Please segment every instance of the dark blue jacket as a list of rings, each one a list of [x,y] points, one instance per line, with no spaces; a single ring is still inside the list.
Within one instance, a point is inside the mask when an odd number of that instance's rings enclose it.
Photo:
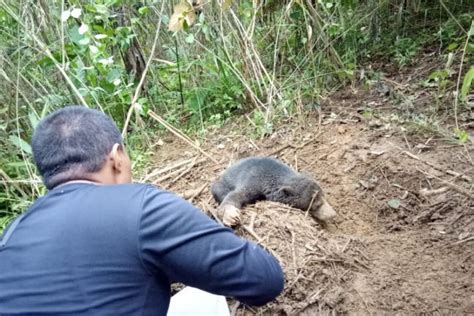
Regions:
[[[239,238],[230,229],[220,226],[186,201],[171,193],[144,184],[114,185],[98,185],[82,183],[72,183],[54,189],[34,203],[25,213],[5,231],[0,243],[0,315],[18,314],[125,315],[166,315],[170,297],[170,283],[179,282],[217,294],[234,297],[242,302],[253,305],[263,304],[275,298],[282,290],[284,281],[281,268],[276,259],[257,245]]]

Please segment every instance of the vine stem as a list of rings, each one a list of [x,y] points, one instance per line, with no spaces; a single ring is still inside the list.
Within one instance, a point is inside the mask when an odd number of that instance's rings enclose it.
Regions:
[[[127,114],[126,118],[122,132],[122,137],[126,139],[127,133],[127,129],[130,122],[131,116],[135,108],[136,102],[140,95],[141,89],[144,83],[155,52],[158,40],[161,27],[161,23],[164,9],[164,5],[166,1],[162,1],[160,12],[160,17],[158,21],[158,26],[156,31],[152,48],[149,56],[144,70],[141,77],[138,85],[136,89],[129,108]]]

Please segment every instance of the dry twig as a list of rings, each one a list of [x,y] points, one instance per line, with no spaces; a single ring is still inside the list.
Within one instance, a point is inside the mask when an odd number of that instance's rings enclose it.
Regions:
[[[206,183],[201,186],[201,187],[196,190],[190,190],[186,192],[183,194],[183,198],[184,198],[192,202],[195,198],[201,194],[208,185],[207,183]]]
[[[153,58],[156,48],[159,36],[162,23],[161,18],[164,10],[165,0],[161,6],[157,30],[156,31],[154,40],[150,54],[144,70],[141,77],[136,89],[129,108],[122,132],[122,137],[126,137],[127,130],[133,111],[136,107],[136,103],[140,95],[140,93]]]
[[[194,158],[193,158],[182,161],[180,161],[170,166],[168,166],[162,169],[156,169],[152,172],[146,175],[141,181],[141,182],[145,182],[150,179],[154,177],[163,173],[165,173],[174,169],[180,167],[193,161]]]
[[[424,171],[419,168],[417,168],[418,170],[429,177],[436,179],[444,184],[448,186],[459,193],[460,193],[470,198],[470,199],[474,199],[474,195],[471,192],[464,188],[444,180],[436,176]]]
[[[219,164],[219,162],[214,158],[204,151],[198,146],[188,137],[185,135],[179,130],[174,127],[170,124],[168,123],[155,113],[149,109],[148,114],[149,115],[176,136],[187,143],[192,147],[197,150],[212,161],[217,164]]]
[[[419,161],[435,169],[436,170],[443,172],[450,175],[458,176],[468,181],[472,181],[469,177],[465,176],[462,174],[461,173],[450,170],[443,169],[442,167],[436,165],[417,156],[407,151],[402,151],[402,153],[411,158]]]
[[[230,316],[231,314],[231,316],[235,316],[239,307],[241,303],[238,300],[233,306],[231,310]]]

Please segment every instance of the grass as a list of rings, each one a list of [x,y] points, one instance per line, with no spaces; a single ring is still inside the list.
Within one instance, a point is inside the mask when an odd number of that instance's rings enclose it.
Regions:
[[[444,56],[452,54],[456,66],[472,64],[472,40],[467,36],[474,11],[473,5],[466,1],[396,1],[376,0],[361,2],[354,0],[338,2],[324,1],[267,1],[233,0],[227,9],[212,1],[196,9],[196,19],[187,23],[177,32],[168,31],[168,26],[178,0],[158,3],[144,2],[123,8],[112,1],[103,3],[72,0],[59,6],[43,1],[37,2],[0,0],[0,102],[5,105],[0,111],[0,175],[2,190],[0,194],[0,229],[38,196],[45,192],[32,163],[27,144],[37,121],[53,110],[68,104],[81,104],[102,110],[111,115],[123,131],[138,173],[144,172],[152,163],[149,150],[157,134],[166,131],[146,114],[151,109],[181,131],[201,135],[214,126],[222,126],[244,113],[253,126],[253,137],[258,138],[271,134],[273,125],[281,118],[302,113],[318,105],[322,97],[330,92],[357,81],[358,72],[375,61],[383,61],[400,68],[413,66],[426,47],[436,45],[436,54]],[[452,106],[456,114],[463,109],[464,104],[456,99]],[[143,63],[133,63],[126,56],[143,56]],[[459,141],[466,139],[459,125],[455,134]],[[459,90],[461,76],[455,89]]]

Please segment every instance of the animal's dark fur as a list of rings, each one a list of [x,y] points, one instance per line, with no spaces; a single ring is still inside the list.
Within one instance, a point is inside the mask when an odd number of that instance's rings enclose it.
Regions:
[[[226,170],[219,180],[213,183],[211,190],[213,197],[221,206],[232,205],[240,209],[246,205],[253,203],[259,200],[267,200],[279,202],[287,204],[302,210],[307,210],[313,200],[311,211],[314,216],[322,203],[323,193],[318,183],[306,175],[298,173],[278,160],[267,157],[250,157],[239,161]]]

